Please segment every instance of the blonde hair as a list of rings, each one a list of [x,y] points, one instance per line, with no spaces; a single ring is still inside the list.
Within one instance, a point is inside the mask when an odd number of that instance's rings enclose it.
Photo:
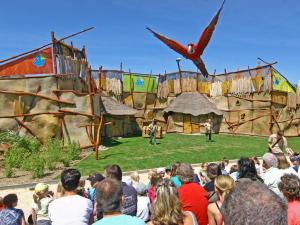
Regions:
[[[38,203],[44,196],[44,194],[48,193],[49,187],[50,186],[44,183],[38,183],[35,187],[34,193],[33,195],[33,199],[35,203]]]
[[[226,197],[230,192],[234,186],[234,181],[230,176],[220,175],[215,178],[215,186],[216,190],[223,199],[227,198]]]
[[[139,182],[139,176],[138,171],[137,173],[136,171],[132,173],[130,177],[132,181]]]
[[[153,203],[152,207],[152,211],[151,220],[154,225],[164,225],[183,224],[184,215],[182,211],[181,204],[179,200],[177,190],[168,179],[164,179],[159,182],[156,187],[156,197]]]
[[[57,187],[55,195],[56,198],[62,197],[64,195],[65,191],[63,187],[61,182],[60,181],[57,185]]]
[[[290,167],[290,165],[287,160],[286,156],[282,154],[278,154],[280,155],[277,155],[278,165],[277,167],[280,169],[286,169]]]

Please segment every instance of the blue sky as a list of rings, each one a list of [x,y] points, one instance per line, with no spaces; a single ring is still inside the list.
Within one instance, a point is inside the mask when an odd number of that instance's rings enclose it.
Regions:
[[[147,26],[184,44],[197,41],[200,34],[216,12],[222,0],[153,0],[149,1],[141,0],[88,0],[84,1],[76,0],[53,0],[49,1],[19,0],[1,1],[0,26],[0,55],[1,59],[35,48],[50,41],[50,31],[55,31],[56,37],[61,37],[90,26],[95,26],[95,29],[72,39],[76,47],[86,46],[88,59],[94,69],[101,65],[108,69],[118,69],[121,61],[123,63],[124,69],[142,73],[163,73],[177,70],[175,59],[179,56],[154,38],[145,28]],[[202,57],[209,72],[223,73],[225,67],[228,72],[255,66],[258,57],[270,62],[278,61],[276,68],[294,84],[299,79],[300,65],[300,1],[292,0],[227,0],[215,32],[212,39]],[[183,70],[196,70],[195,66],[185,58],[181,63]]]

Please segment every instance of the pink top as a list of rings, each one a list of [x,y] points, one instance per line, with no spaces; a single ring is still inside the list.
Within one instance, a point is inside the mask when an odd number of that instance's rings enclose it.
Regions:
[[[154,200],[155,198],[155,188],[156,187],[152,186],[148,189],[148,196],[150,200],[151,204]]]
[[[300,202],[299,200],[297,201],[289,201],[288,204],[288,208],[287,212],[288,216],[288,225],[300,225]]]

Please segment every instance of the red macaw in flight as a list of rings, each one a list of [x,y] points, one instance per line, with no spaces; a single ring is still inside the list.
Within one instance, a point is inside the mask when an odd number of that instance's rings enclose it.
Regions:
[[[175,41],[159,34],[155,32],[148,27],[147,28],[149,31],[153,33],[153,35],[164,43],[169,47],[184,57],[193,61],[193,62],[201,72],[203,75],[207,77],[209,75],[205,67],[204,63],[200,57],[202,55],[205,48],[209,42],[211,38],[220,15],[222,9],[225,2],[225,0],[224,0],[219,10],[210,23],[205,29],[202,33],[199,39],[197,44],[195,46],[193,43],[189,43],[187,47],[186,47]]]

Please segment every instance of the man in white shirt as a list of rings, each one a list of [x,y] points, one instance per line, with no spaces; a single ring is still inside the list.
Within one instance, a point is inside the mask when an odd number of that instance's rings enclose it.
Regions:
[[[53,225],[89,225],[93,223],[93,206],[92,202],[88,199],[77,195],[76,190],[79,184],[80,179],[81,175],[79,171],[75,169],[65,169],[61,174],[61,182],[64,189],[65,193],[62,197],[57,199],[50,203],[48,211],[49,211],[49,217]]]
[[[265,185],[267,185],[269,189],[276,193],[276,194],[282,198],[284,198],[282,192],[279,190],[278,185],[280,181],[280,179],[283,174],[283,172],[277,168],[278,162],[277,158],[274,154],[270,153],[265,153],[263,156],[263,166],[266,170],[261,176],[261,177],[264,181]]]
[[[212,141],[212,133],[213,125],[211,119],[209,119],[204,123],[200,124],[200,126],[204,126],[205,128],[206,141]]]

